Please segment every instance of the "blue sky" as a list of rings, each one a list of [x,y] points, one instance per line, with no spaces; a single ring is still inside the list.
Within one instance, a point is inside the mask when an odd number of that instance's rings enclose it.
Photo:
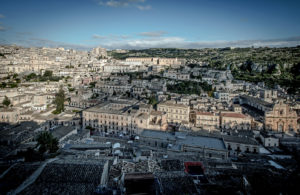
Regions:
[[[230,46],[239,46],[243,47],[250,46],[291,46],[300,45],[300,14],[299,16],[300,1],[293,0],[187,0],[1,0],[0,15],[0,44],[14,44],[26,46],[42,46],[55,47],[59,46],[77,48],[91,48],[99,45],[110,49],[123,48],[174,47],[183,48],[223,47]]]

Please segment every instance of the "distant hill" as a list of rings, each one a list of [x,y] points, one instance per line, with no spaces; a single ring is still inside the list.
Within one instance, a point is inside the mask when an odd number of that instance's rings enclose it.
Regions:
[[[244,80],[254,82],[259,82],[263,81],[270,87],[274,87],[275,84],[279,84],[287,89],[289,93],[300,93],[300,46],[295,47],[273,48],[264,47],[256,48],[240,48],[190,49],[164,48],[157,48],[137,50],[129,50],[125,53],[120,53],[114,50],[109,52],[109,55],[116,59],[125,59],[129,57],[145,57],[184,58],[187,60],[187,64],[197,64],[199,63],[204,64],[212,68],[220,70],[225,70],[229,68],[232,70],[233,74],[236,79]]]

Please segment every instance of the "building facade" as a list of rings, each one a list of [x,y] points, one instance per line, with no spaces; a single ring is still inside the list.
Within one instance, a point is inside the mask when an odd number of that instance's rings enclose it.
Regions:
[[[93,128],[97,132],[117,134],[119,133],[130,134],[138,134],[144,129],[150,128],[156,130],[167,130],[166,113],[157,111],[159,112],[154,111],[144,112],[144,107],[141,108],[141,110],[133,108],[133,102],[109,101],[95,106],[90,108],[83,111],[83,128],[89,127]]]
[[[278,102],[280,103],[274,105],[273,109],[270,111],[265,113],[265,119],[264,117],[265,125],[265,129],[267,130],[271,130],[281,132],[292,131],[296,131],[297,129],[297,115],[296,111],[292,110],[290,106],[286,104],[282,101]]]
[[[251,117],[245,115],[240,113],[228,112],[230,113],[225,112],[227,113],[221,113],[220,116],[220,126],[223,128],[229,129],[246,130],[250,130],[251,128],[251,121],[252,121]]]
[[[174,102],[168,101],[164,101],[166,102],[159,103],[157,106],[157,110],[162,112],[166,112],[167,114],[167,119],[168,123],[173,123],[177,124],[188,123],[189,121],[189,119],[190,107],[182,104],[175,104]]]
[[[196,117],[195,126],[199,128],[211,131],[211,130],[215,130],[219,129],[220,122],[219,119],[219,115],[215,113],[205,112],[196,112]]]

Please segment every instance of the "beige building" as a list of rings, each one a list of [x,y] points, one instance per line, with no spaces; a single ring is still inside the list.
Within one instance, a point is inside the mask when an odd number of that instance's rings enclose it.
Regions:
[[[105,48],[101,48],[99,47],[97,48],[93,48],[91,52],[92,54],[98,56],[107,57],[107,52]]]
[[[17,123],[19,120],[19,116],[20,114],[18,109],[14,108],[1,108],[0,111],[0,122],[5,123]]]
[[[286,104],[282,101],[278,102],[280,103],[274,105],[273,109],[270,111],[265,113],[265,129],[267,130],[271,130],[281,132],[292,131],[296,131],[297,129],[297,115],[296,111],[292,110],[290,106]]]
[[[126,58],[126,60],[124,61],[129,62],[137,62],[148,63],[152,63],[154,60],[154,58],[149,57],[141,58],[143,57],[139,58],[135,57],[129,57],[131,58]]]
[[[131,85],[122,83],[120,82],[98,82],[93,90],[93,92],[97,93],[101,92],[111,94],[115,93],[113,92],[119,93],[123,93],[131,91],[132,87]]]
[[[196,112],[196,117],[195,126],[199,128],[211,131],[211,130],[215,130],[219,129],[220,122],[219,119],[219,115],[215,113],[205,112]]]
[[[276,100],[278,96],[277,95],[277,91],[275,90],[263,90],[261,91],[260,92],[260,98],[265,101],[271,103],[273,103],[273,101],[275,98]]]
[[[134,115],[134,120],[133,122],[137,125],[138,131],[137,133],[141,132],[142,129],[160,130],[164,131],[166,130],[168,126],[167,121],[167,115],[165,112],[155,111],[154,110],[149,112],[150,113],[144,112],[143,112],[139,109],[138,113],[135,117]]]
[[[220,125],[222,128],[231,129],[246,130],[250,130],[251,128],[251,121],[252,121],[251,117],[245,115],[240,113],[229,112],[225,112],[220,114]]]
[[[116,73],[127,72],[131,70],[131,67],[128,65],[123,65],[119,64],[121,65],[117,64],[119,65],[115,64],[108,64],[104,66],[103,67],[103,72],[110,73]]]
[[[168,125],[167,122],[167,114],[165,112],[157,111],[151,111],[149,117],[148,127],[147,127],[148,129],[157,130],[167,130]]]
[[[181,80],[189,80],[190,78],[190,74],[188,73],[181,73],[174,70],[168,70],[164,72],[163,76],[167,78]]]
[[[175,64],[178,65],[182,64],[184,60],[176,58],[154,58],[150,57],[140,58],[136,57],[132,57],[130,58],[126,58],[126,62],[138,62],[151,64],[156,65],[171,65]]]
[[[242,113],[242,107],[241,106],[237,104],[233,104],[232,106],[232,110],[236,113]]]
[[[143,129],[166,130],[167,126],[166,113],[162,112],[155,112],[142,106],[141,110],[133,108],[134,103],[125,101],[109,101],[90,108],[83,111],[83,126],[85,129],[88,125],[96,130],[96,131],[104,133],[111,133],[115,134],[119,133],[132,134],[139,134]]]
[[[33,98],[33,102],[32,100],[33,105],[45,105],[50,102],[47,97],[47,95],[43,95],[39,94],[41,95],[34,95]]]
[[[162,112],[166,112],[167,114],[167,121],[170,123],[183,124],[187,124],[189,123],[189,119],[190,107],[182,104],[175,104],[175,102],[169,101],[164,101],[166,102],[159,103],[157,106],[157,110]]]

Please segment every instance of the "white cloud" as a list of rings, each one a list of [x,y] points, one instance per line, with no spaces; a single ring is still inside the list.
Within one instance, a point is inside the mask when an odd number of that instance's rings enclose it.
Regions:
[[[184,42],[184,39],[179,37],[152,37],[154,38],[139,39],[135,39],[120,41],[109,42],[101,44],[102,45],[107,48],[112,49],[118,49],[116,48],[123,49],[133,49],[152,48],[156,48],[165,47],[167,44],[169,48],[170,47],[175,47],[180,44]]]
[[[92,48],[93,47],[89,45],[79,44],[72,44],[63,42],[55,41],[47,39],[41,38],[29,38],[27,39],[20,39],[13,43],[8,43],[11,44],[15,44],[27,47],[50,47],[52,48],[63,47],[67,49],[73,49],[84,50],[88,50]]]
[[[1,25],[1,22],[0,25],[0,31],[6,31],[7,29],[7,28]],[[4,18],[6,17],[2,14],[0,14],[0,19]]]
[[[92,34],[92,39],[94,40],[98,40],[96,39],[101,40],[112,41],[116,40],[125,39],[127,39],[131,37],[127,35],[111,35],[113,34],[107,35],[102,35],[94,34],[93,36]]]
[[[183,38],[179,37],[154,37],[152,38],[138,39],[132,40],[128,40],[111,42],[100,44],[105,47],[111,49],[133,49],[156,48],[193,48],[197,49],[206,48],[213,48],[236,47],[266,47],[264,46],[271,47],[290,47],[300,45],[300,37],[296,37],[284,39],[260,40],[248,40],[226,41],[222,40],[216,41],[188,41]]]
[[[18,41],[10,42],[8,40],[0,39],[0,43],[7,44],[15,44],[28,47],[61,47],[77,49],[82,50],[88,50],[92,48],[100,45],[108,49],[134,49],[157,48],[192,48],[196,49],[207,48],[213,48],[236,47],[266,47],[264,46],[273,47],[290,47],[300,45],[300,37],[294,37],[281,39],[259,40],[248,40],[226,41],[222,40],[216,41],[189,41],[181,37],[151,37],[139,38],[135,39],[126,35],[112,35],[104,36],[95,34],[91,37],[94,38],[90,40],[85,44],[73,44],[61,42],[54,41],[46,39],[38,38],[30,38],[20,37]]]
[[[149,10],[153,7],[150,5],[146,5],[144,6],[140,5],[135,6],[140,10],[143,10],[141,11],[145,10]]]
[[[93,37],[91,38],[96,39],[106,39],[107,37],[108,36],[97,35],[99,34],[95,34],[91,36]]]
[[[0,26],[0,31],[6,31],[6,28],[4,26]]]
[[[105,3],[107,6],[114,7],[124,7],[129,5],[130,4],[126,1],[119,1],[112,0],[108,1]]]
[[[140,10],[148,10],[152,8],[150,5],[145,5],[143,4],[147,1],[145,0],[101,0],[97,3],[101,6],[116,7],[135,7],[139,9]]]
[[[138,33],[139,36],[152,37],[160,37],[168,33],[165,31],[153,31],[151,32],[144,32]]]

